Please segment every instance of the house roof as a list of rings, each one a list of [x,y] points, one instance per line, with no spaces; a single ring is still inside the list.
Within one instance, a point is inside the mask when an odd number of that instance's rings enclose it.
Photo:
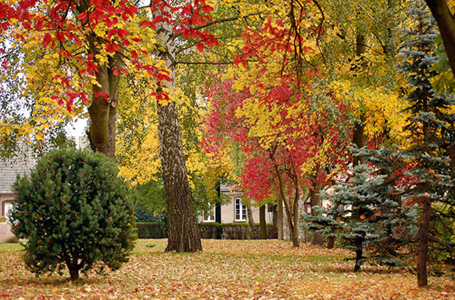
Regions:
[[[16,179],[18,174],[22,175],[30,173],[30,169],[34,166],[35,163],[32,157],[28,156],[24,157],[18,158],[13,161],[9,160],[4,161],[0,161],[0,194],[8,194],[12,193],[12,186]]]

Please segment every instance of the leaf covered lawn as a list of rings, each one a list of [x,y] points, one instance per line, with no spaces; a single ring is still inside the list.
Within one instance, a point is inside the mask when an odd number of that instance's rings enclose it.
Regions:
[[[455,284],[453,272],[440,277],[430,277],[430,286],[426,289],[419,289],[416,284],[416,276],[410,272],[365,265],[362,272],[358,274],[352,274],[353,262],[345,260],[351,253],[341,249],[330,250],[305,244],[299,249],[291,249],[291,243],[274,240],[270,241],[249,241],[203,240],[203,252],[191,254],[163,253],[167,240],[139,240],[129,262],[117,271],[104,274],[91,273],[74,283],[67,281],[68,274],[37,278],[25,268],[20,256],[21,245],[0,245],[0,299],[455,299]]]

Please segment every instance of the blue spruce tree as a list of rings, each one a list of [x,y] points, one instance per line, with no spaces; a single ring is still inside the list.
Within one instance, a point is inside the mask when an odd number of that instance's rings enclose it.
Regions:
[[[408,174],[415,178],[415,184],[409,186],[406,192],[406,198],[410,201],[419,205],[420,211],[418,223],[419,230],[418,235],[419,244],[417,269],[418,285],[422,287],[427,285],[427,263],[429,259],[429,247],[431,242],[436,242],[440,245],[450,248],[454,244],[443,240],[439,234],[436,224],[440,221],[446,222],[447,217],[455,216],[453,196],[453,164],[449,158],[447,149],[454,144],[454,125],[455,117],[452,112],[454,101],[453,96],[440,95],[435,92],[430,81],[437,73],[434,67],[438,61],[436,51],[435,38],[439,35],[435,22],[423,1],[411,1],[408,15],[413,21],[413,26],[409,28],[404,28],[403,33],[405,41],[402,45],[399,55],[401,62],[398,67],[400,71],[406,75],[408,83],[408,94],[406,99],[409,103],[407,111],[410,115],[408,126],[405,128],[409,135],[411,147],[402,153],[402,158],[408,161],[412,167]],[[445,211],[440,210],[443,206]]]

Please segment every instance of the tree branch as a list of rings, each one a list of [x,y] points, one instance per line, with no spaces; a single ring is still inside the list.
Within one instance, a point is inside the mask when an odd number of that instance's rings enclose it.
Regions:
[[[242,17],[240,16],[223,19],[216,20],[212,22],[207,23],[206,25],[202,25],[194,27],[193,29],[196,30],[200,30],[207,27],[214,25],[223,23],[228,22],[235,21],[242,18],[247,18],[251,16],[259,15],[263,12],[259,12],[257,13],[253,13]],[[180,32],[170,36],[169,39],[170,40],[174,39],[182,35],[182,32]]]

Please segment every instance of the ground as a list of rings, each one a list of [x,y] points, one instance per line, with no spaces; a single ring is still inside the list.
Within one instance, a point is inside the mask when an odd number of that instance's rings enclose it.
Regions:
[[[353,254],[341,249],[328,250],[324,248],[303,244],[300,249],[291,249],[291,243],[276,240],[266,241],[249,241],[203,240],[203,252],[191,254],[163,253],[167,240],[139,240],[130,261],[117,271],[104,274],[91,273],[74,283],[67,281],[68,274],[37,278],[24,268],[20,255],[21,246],[17,244],[0,244],[0,299],[455,299],[455,275],[448,270],[443,277],[430,277],[430,286],[425,289],[418,289],[416,283],[416,276],[407,270],[397,270],[366,265],[360,274],[352,274],[353,262],[344,260]]]

